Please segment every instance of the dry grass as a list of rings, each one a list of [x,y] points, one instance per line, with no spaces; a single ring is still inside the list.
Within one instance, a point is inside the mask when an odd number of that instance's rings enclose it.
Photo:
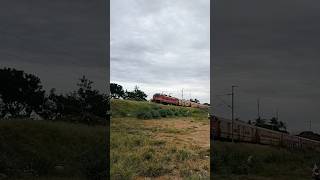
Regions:
[[[192,140],[188,139],[194,136],[195,132],[202,128],[206,127],[207,133],[204,128],[202,134],[209,133],[208,124],[207,119],[202,120],[190,118],[170,118],[163,120],[141,120],[133,118],[113,118],[111,122],[111,179],[143,179],[148,178],[159,179],[209,179],[209,173],[210,151],[208,146],[203,146],[202,141],[196,139]],[[209,134],[208,136],[205,144],[209,145]]]

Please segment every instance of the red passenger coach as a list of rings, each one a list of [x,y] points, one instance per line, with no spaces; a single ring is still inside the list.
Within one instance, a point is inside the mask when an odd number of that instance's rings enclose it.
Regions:
[[[152,101],[158,103],[166,104],[179,105],[179,99],[174,97],[169,96],[162,94],[154,94]]]

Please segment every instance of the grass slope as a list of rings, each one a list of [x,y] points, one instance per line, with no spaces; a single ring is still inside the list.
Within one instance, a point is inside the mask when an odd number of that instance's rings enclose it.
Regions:
[[[212,146],[214,153],[213,158],[214,162],[213,171],[211,175],[217,179],[227,179],[266,180],[276,179],[279,180],[304,180],[311,179],[313,164],[320,161],[320,153],[318,152],[307,150],[290,150],[282,148],[262,145],[242,143],[220,142],[216,140]]]
[[[42,121],[20,120],[0,120],[0,173],[4,174],[9,177],[14,177],[17,179],[33,179],[37,176],[37,179],[58,179],[59,176],[62,179],[74,178],[79,179],[99,179],[104,177],[106,173],[106,127],[102,126],[96,126],[90,127],[86,125],[58,122]]]
[[[110,143],[111,163],[111,179],[118,180],[143,179],[146,177],[156,177],[164,179],[209,179],[209,160],[210,150],[194,146],[188,146],[180,147],[169,141],[159,139],[154,137],[160,134],[169,134],[174,137],[178,134],[188,133],[189,130],[175,129],[171,127],[164,128],[160,127],[149,127],[144,123],[154,121],[155,119],[145,120],[136,118],[140,111],[149,111],[163,109],[170,109],[189,111],[188,117],[180,115],[171,115],[166,118],[156,119],[157,122],[163,120],[173,121],[180,120],[203,122],[208,121],[207,115],[208,111],[199,109],[164,105],[148,102],[143,102],[123,100],[112,100],[111,103],[112,118],[111,123],[111,139]]]
[[[161,110],[170,110],[174,113],[175,112],[187,112],[186,114],[182,113],[177,114],[176,116],[191,116],[195,118],[202,119],[207,118],[208,114],[208,110],[195,108],[188,107],[184,107],[169,105],[164,105],[151,102],[147,101],[136,101],[126,100],[116,99],[112,99],[111,102],[111,107],[112,117],[136,117],[142,112],[147,112]],[[171,116],[175,116],[175,114],[171,114],[173,115],[168,115]]]

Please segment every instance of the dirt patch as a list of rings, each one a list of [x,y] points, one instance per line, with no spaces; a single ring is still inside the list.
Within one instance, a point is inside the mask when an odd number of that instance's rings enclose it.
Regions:
[[[159,120],[148,120],[144,121],[145,127],[154,128],[159,128],[159,131],[153,133],[154,138],[161,140],[170,141],[174,144],[178,145],[197,146],[203,148],[210,148],[210,128],[209,121],[195,121],[189,118],[171,118],[173,119]]]

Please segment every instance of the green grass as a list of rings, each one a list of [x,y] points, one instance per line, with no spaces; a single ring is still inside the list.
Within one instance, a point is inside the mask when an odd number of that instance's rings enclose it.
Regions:
[[[307,150],[290,150],[278,147],[274,147],[254,144],[223,142],[216,141],[212,147],[214,151],[213,157],[214,161],[212,176],[218,179],[246,179],[267,180],[275,179],[284,180],[288,179],[296,180],[311,179],[313,164],[320,161],[320,153],[318,152]]]
[[[207,118],[208,114],[208,110],[200,109],[198,108],[184,107],[169,105],[164,105],[146,101],[134,101],[130,100],[112,99],[111,102],[111,107],[112,117],[136,117],[140,119],[154,119],[170,117],[193,117],[197,119],[202,119]]]
[[[111,142],[110,146],[111,160],[111,179],[116,180],[125,180],[133,179],[137,177],[156,177],[169,175],[170,176],[178,176],[186,179],[189,177],[193,177],[193,179],[209,179],[209,169],[208,164],[202,162],[207,161],[206,157],[209,156],[209,151],[204,151],[198,148],[182,147],[179,148],[165,141],[159,140],[152,138],[152,134],[156,129],[149,129],[144,126],[142,121],[134,118],[114,118],[111,122]],[[162,129],[157,129],[156,132],[162,132]],[[168,129],[164,129],[165,132]]]
[[[97,179],[105,177],[106,171],[106,130],[106,126],[91,126],[60,122],[22,120],[0,120],[0,172],[10,177],[18,179],[33,179],[37,176],[37,179]]]

